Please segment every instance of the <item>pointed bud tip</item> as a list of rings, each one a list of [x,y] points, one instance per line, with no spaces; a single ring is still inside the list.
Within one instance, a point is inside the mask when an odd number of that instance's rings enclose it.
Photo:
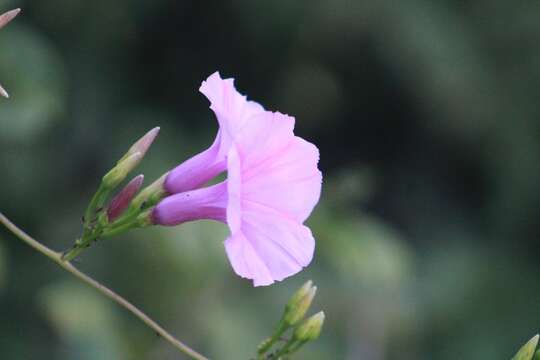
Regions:
[[[139,174],[139,175],[133,178],[132,181],[133,182],[136,184],[142,184],[144,180],[144,176],[143,174]]]
[[[311,286],[311,282],[308,281],[293,295],[286,306],[284,314],[284,322],[290,326],[293,326],[303,319],[306,313],[309,309],[316,294],[317,290],[317,286]]]
[[[325,317],[325,315],[324,311],[321,311],[317,313],[313,316],[316,317],[318,320],[323,321],[324,321]]]
[[[513,360],[530,360],[533,358],[537,345],[538,345],[539,335],[537,334],[529,340],[523,345],[512,359]]]
[[[0,28],[1,28],[6,25],[18,15],[21,10],[20,8],[16,8],[0,15]]]
[[[302,287],[303,288],[311,288],[313,285],[313,281],[311,280],[307,280],[309,281],[306,281]]]
[[[135,144],[136,148],[136,150],[141,151],[143,154],[147,152],[148,149],[151,145],[159,133],[160,129],[160,127],[155,127],[149,131]]]
[[[9,95],[5,89],[3,89],[0,85],[0,96],[7,98],[9,98]]]
[[[149,131],[132,145],[128,151],[119,161],[120,162],[132,154],[136,152],[141,152],[143,157],[150,147],[160,131],[160,127],[155,127]]]
[[[293,337],[301,341],[311,341],[317,339],[321,333],[325,318],[325,315],[323,311],[321,311],[313,315],[300,324],[295,330]]]

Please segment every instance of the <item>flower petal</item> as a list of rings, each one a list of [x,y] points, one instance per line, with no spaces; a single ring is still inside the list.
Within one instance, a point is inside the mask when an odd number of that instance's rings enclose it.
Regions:
[[[225,156],[229,150],[231,142],[236,136],[249,118],[265,111],[261,105],[252,101],[248,101],[246,97],[238,92],[234,86],[234,79],[221,79],[219,72],[215,72],[206,79],[208,80],[203,81],[199,90],[210,100],[211,104],[210,108],[213,110],[217,118],[222,134],[220,155]]]
[[[280,155],[268,159],[265,163],[247,170],[242,175],[242,201],[260,204],[271,208],[300,223],[306,220],[319,200],[322,182],[321,172],[317,169],[318,151],[315,146],[295,136]]]
[[[314,145],[293,135],[294,118],[278,113],[266,112],[258,115],[245,125],[240,136],[236,141],[242,164],[241,165],[242,200],[258,203],[272,208],[285,214],[296,221],[302,223],[310,214],[319,199],[321,190],[322,176],[317,167],[319,159],[319,151]],[[235,177],[234,170],[229,162],[228,168],[229,177]]]
[[[249,242],[241,232],[239,232],[227,238],[224,244],[228,258],[236,274],[244,278],[253,279],[255,286],[271,285],[274,281],[268,269]]]
[[[309,228],[283,217],[273,209],[265,208],[259,205],[246,205],[243,210],[243,214],[241,230],[226,240],[225,245],[229,259],[236,273],[243,277],[253,279],[255,286],[268,285],[275,281],[280,281],[298,272],[310,263],[313,256],[315,245],[314,239]]]
[[[255,286],[267,285],[275,281],[279,281],[298,272],[312,261],[315,246],[315,242],[310,230],[298,221],[298,213],[304,214],[311,211],[320,194],[320,173],[317,169],[317,156],[310,158],[305,153],[313,155],[313,145],[293,136],[287,151],[265,163],[271,171],[260,171],[249,179],[245,176],[250,170],[243,171],[244,162],[235,146],[230,149],[228,157],[228,176],[227,183],[228,193],[227,220],[232,236],[226,240],[225,245],[230,261],[236,273],[243,277],[253,279]],[[296,159],[300,165],[304,160],[310,162],[307,180],[294,182],[287,175],[295,176],[294,170],[289,169],[289,164],[294,168]],[[298,191],[298,195],[291,192]],[[290,153],[291,157],[284,156]]]

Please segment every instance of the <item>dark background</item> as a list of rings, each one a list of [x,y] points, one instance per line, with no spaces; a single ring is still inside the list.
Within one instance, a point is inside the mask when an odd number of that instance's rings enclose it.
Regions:
[[[239,90],[268,108],[296,116],[296,133],[319,146],[324,180],[322,200],[308,222],[318,240],[315,259],[307,270],[274,286],[255,288],[232,273],[221,243],[228,231],[225,226],[207,221],[174,227],[137,230],[91,247],[77,265],[139,306],[183,340],[213,359],[248,359],[275,324],[290,293],[309,278],[320,287],[312,311],[324,309],[327,319],[322,337],[299,352],[295,359],[449,359],[509,359],[519,346],[538,331],[540,311],[539,255],[540,177],[540,2],[391,0],[276,1],[70,0],[0,1],[0,11],[23,7],[22,15],[0,32],[0,80],[13,98],[0,101],[0,210],[46,245],[59,250],[69,247],[80,231],[80,217],[100,178],[137,138],[156,125],[163,131],[140,167],[148,184],[171,167],[211,144],[217,123],[198,87],[207,76],[218,69],[224,77],[234,77]],[[77,281],[5,231],[0,231],[0,359],[173,359],[182,357],[130,314]]]

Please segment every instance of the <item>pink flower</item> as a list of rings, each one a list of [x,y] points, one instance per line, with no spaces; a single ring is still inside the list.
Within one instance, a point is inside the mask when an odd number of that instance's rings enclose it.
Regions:
[[[294,118],[283,114],[264,111],[260,105],[248,101],[234,90],[232,80],[222,80],[215,73],[201,86],[201,90],[210,100],[221,127],[216,139],[210,148],[173,170],[171,174],[181,168],[184,176],[201,176],[200,181],[183,179],[178,183],[185,189],[199,186],[226,169],[227,180],[216,185],[175,194],[164,199],[155,208],[152,215],[154,224],[173,225],[199,219],[211,219],[227,223],[232,234],[225,240],[226,252],[235,272],[242,277],[252,279],[255,286],[272,284],[296,273],[311,262],[314,252],[315,242],[310,230],[303,224],[319,200],[322,176],[317,167],[319,156],[317,148],[312,144],[294,135]],[[177,185],[175,177],[166,181],[170,189]]]

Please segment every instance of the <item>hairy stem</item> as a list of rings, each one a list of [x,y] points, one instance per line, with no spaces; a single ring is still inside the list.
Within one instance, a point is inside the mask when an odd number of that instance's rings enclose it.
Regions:
[[[168,332],[148,316],[128,301],[100,283],[76,268],[68,261],[62,260],[62,254],[47,247],[31,237],[13,223],[0,212],[0,222],[18,238],[30,246],[56,263],[65,270],[69,272],[83,282],[91,286],[129,311],[137,317],[149,327],[179,350],[193,359],[200,360],[209,360],[207,358],[183,343]]]

